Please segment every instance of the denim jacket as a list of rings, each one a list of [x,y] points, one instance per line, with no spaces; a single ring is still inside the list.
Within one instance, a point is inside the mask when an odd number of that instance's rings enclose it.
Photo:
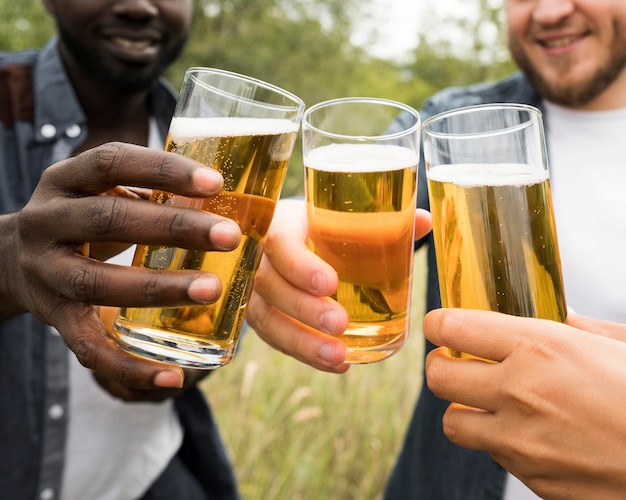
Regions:
[[[442,417],[449,403],[436,397],[424,383],[409,426],[402,449],[386,487],[385,500],[499,500],[503,497],[506,472],[485,452],[465,449],[450,442],[442,432]],[[532,105],[541,108],[540,98],[521,73],[517,73],[494,84],[483,83],[461,88],[450,88],[440,92],[425,102],[423,110],[420,114],[423,120],[438,113],[457,108],[479,104],[508,102]],[[430,234],[415,244],[418,248],[427,244],[427,311],[441,307],[440,296],[432,235]],[[426,176],[422,151],[418,187],[418,207],[429,210]],[[426,341],[425,353],[435,348],[430,342]]]
[[[65,430],[67,423],[68,371],[66,350],[60,338],[56,340],[47,332],[48,328],[30,314],[23,314],[0,322],[0,497],[15,500],[42,498],[56,499],[60,488],[65,446]],[[86,119],[62,64],[56,38],[40,51],[0,52],[0,214],[15,212],[26,204],[45,169],[55,161],[67,157],[87,136]],[[178,456],[201,484],[209,498],[237,498],[234,477],[208,405],[198,388],[191,388],[175,399],[175,404],[184,432],[183,444]],[[165,81],[159,81],[151,93],[152,112],[162,136],[166,135],[176,102],[176,95]]]

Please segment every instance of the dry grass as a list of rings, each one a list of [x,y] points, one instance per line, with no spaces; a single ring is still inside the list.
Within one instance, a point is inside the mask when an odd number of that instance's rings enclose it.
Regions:
[[[412,318],[412,330],[409,340],[400,353],[380,363],[351,367],[348,373],[340,376],[319,372],[271,349],[250,332],[242,339],[240,352],[231,364],[208,378],[204,387],[211,403],[235,467],[243,498],[247,500],[285,499],[322,500],[373,499],[380,498],[388,475],[400,447],[422,380],[423,337],[421,329],[424,299],[424,255],[418,254],[416,258]]]

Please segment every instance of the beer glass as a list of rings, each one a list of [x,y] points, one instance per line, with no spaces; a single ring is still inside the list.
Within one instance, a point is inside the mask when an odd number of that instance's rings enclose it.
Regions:
[[[347,363],[369,363],[387,358],[403,346],[409,331],[409,308],[411,291],[417,178],[416,173],[419,156],[420,118],[416,111],[400,103],[376,98],[347,98],[323,102],[309,109],[303,118],[303,144],[307,214],[307,234],[309,247],[336,270],[340,282],[334,298],[345,307],[349,316],[349,325],[341,338],[347,346]],[[393,122],[399,113],[403,113],[404,120]]]
[[[549,178],[545,142],[540,110],[530,106],[514,104],[494,104],[463,108],[439,114],[425,121],[423,127],[424,152],[438,274],[443,307],[457,307],[496,311],[514,315],[564,321],[566,316],[566,306]],[[462,353],[451,351],[452,356],[460,357]]]
[[[174,116],[170,126],[164,150],[190,157],[220,171],[225,179],[222,193],[210,198],[190,198],[159,191],[152,193],[152,200],[158,203],[207,211],[235,220],[242,230],[242,240],[237,249],[227,252],[207,252],[191,249],[138,245],[132,265],[153,269],[174,270],[203,270],[216,274],[222,282],[223,294],[214,304],[180,307],[122,308],[115,321],[112,333],[114,340],[124,349],[149,358],[194,368],[209,369],[225,365],[231,360],[237,345],[254,279],[262,253],[263,244],[286,173],[304,109],[304,104],[298,97],[267,83],[245,76],[221,70],[205,68],[190,68],[185,75]]]

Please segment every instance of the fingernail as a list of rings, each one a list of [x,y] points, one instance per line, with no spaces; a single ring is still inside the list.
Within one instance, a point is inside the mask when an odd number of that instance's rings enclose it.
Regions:
[[[319,319],[320,323],[320,329],[324,332],[330,334],[335,334],[337,326],[338,320],[337,313],[333,310],[328,310],[321,314]]]
[[[223,177],[218,171],[208,167],[198,168],[193,175],[193,181],[196,187],[210,193],[218,193],[223,187]]]
[[[334,364],[335,362],[334,360],[335,350],[333,345],[327,343],[322,345],[319,349],[318,354],[321,359],[330,364]]]
[[[157,387],[166,388],[172,388],[179,389],[183,387],[183,378],[182,374],[178,371],[172,370],[163,370],[158,372],[155,376],[153,380],[153,384]]]
[[[324,273],[319,272],[314,274],[311,281],[311,285],[314,291],[320,295],[324,295],[326,290],[327,282]]]
[[[188,291],[189,297],[193,300],[200,303],[208,303],[213,302],[220,291],[220,283],[217,278],[211,275],[205,275],[195,279],[189,286]]]
[[[213,225],[210,230],[210,237],[211,241],[218,249],[225,250],[231,250],[237,247],[241,239],[241,231],[238,225],[233,220],[226,219]]]

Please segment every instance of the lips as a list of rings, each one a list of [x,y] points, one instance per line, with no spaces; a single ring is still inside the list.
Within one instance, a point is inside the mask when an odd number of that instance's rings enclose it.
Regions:
[[[121,47],[122,48],[137,51],[141,51],[153,46],[156,45],[156,41],[146,39],[140,40],[133,40],[123,37],[117,36],[109,38],[112,43]]]
[[[571,44],[581,38],[580,36],[570,36],[551,40],[547,40],[540,42],[544,47],[549,48],[558,48],[566,46]]]
[[[135,64],[144,64],[152,62],[158,55],[161,45],[161,37],[158,33],[146,30],[133,32],[126,30],[124,31],[104,31],[102,35],[109,52],[116,58],[126,63]]]
[[[550,53],[559,53],[571,49],[584,39],[586,38],[589,33],[585,32],[579,31],[575,33],[547,34],[536,37],[537,42],[540,45]]]

